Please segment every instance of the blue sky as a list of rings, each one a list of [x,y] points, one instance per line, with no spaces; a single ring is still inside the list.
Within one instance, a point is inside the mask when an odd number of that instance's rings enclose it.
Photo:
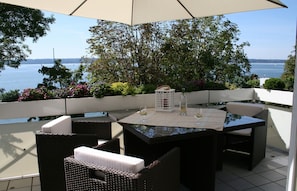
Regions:
[[[292,54],[293,48],[296,41],[297,5],[297,1],[293,0],[281,0],[290,8],[284,9],[276,9],[238,13],[225,15],[228,19],[237,24],[241,32],[240,37],[240,41],[248,41],[251,45],[245,48],[245,52],[248,58],[265,59],[286,59],[288,55]],[[87,55],[87,51],[88,45],[86,41],[91,35],[88,30],[90,26],[96,25],[96,19],[91,19],[50,13],[46,12],[46,15],[53,14],[56,19],[55,23],[51,25],[51,31],[48,32],[48,35],[38,40],[36,44],[28,40],[27,43],[32,51],[32,54],[28,57],[33,59],[40,58],[53,58],[53,49],[55,53],[55,58],[78,58]]]

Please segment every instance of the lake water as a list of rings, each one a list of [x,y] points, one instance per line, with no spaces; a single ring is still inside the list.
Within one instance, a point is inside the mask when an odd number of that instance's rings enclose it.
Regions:
[[[42,68],[42,66],[51,67],[54,65],[52,64],[23,64],[17,69],[7,67],[0,72],[0,88],[4,88],[6,91],[18,89],[22,91],[23,89],[30,88],[36,88],[37,84],[42,82],[43,77],[42,74],[38,73],[38,70]],[[279,78],[283,72],[284,63],[251,63],[252,67],[251,68],[251,73],[256,74],[261,78],[270,78],[274,77]],[[75,70],[79,67],[79,63],[66,63],[65,66],[71,70]]]
[[[43,67],[41,66],[51,67],[54,65],[52,64],[25,64],[21,64],[19,68],[15,69],[10,67],[5,67],[5,70],[2,70],[0,74],[0,88],[4,88],[6,91],[18,89],[22,91],[23,89],[30,88],[35,88],[40,83],[42,83],[44,76],[40,73],[37,71]],[[64,65],[72,71],[78,69],[78,68],[80,64],[78,63],[71,63],[67,64],[62,64]]]
[[[252,67],[251,68],[251,72],[252,74],[256,74],[261,78],[280,78],[282,74],[284,71],[284,63],[251,63]]]

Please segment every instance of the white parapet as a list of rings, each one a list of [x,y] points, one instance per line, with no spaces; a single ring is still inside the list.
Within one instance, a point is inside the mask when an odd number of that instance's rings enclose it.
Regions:
[[[293,93],[288,91],[269,90],[266,89],[254,88],[255,95],[255,99],[258,100],[262,101],[267,102],[284,105],[292,106],[293,104]]]

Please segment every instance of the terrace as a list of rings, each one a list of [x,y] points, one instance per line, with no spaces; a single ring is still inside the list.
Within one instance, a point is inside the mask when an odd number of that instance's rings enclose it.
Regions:
[[[288,151],[290,140],[292,92],[269,91],[261,89],[240,89],[236,90],[206,91],[192,92],[187,94],[189,104],[205,104],[210,105],[214,103],[224,103],[230,101],[259,101],[273,103],[266,105],[269,111],[266,157],[258,166],[249,172],[241,163],[240,159],[234,161],[226,160],[222,171],[218,171],[216,177],[216,190],[267,190],[271,191],[276,190],[280,191],[285,190],[286,182],[288,158]],[[1,124],[1,140],[0,153],[1,157],[0,168],[0,191],[7,190],[40,190],[38,173],[37,158],[35,142],[35,133],[46,121],[37,121],[37,122]],[[136,109],[145,102],[148,107],[154,107],[154,94],[145,95],[105,97],[101,99],[89,98],[77,98],[81,100],[68,99],[37,101],[18,103],[0,103],[0,118],[4,120],[18,118],[28,118],[34,116],[45,116],[97,112],[103,111],[110,112],[117,110],[125,110]],[[122,137],[122,127],[116,123],[112,124],[113,137]],[[177,101],[180,93],[176,93],[176,99]],[[181,190],[187,190],[182,187]]]

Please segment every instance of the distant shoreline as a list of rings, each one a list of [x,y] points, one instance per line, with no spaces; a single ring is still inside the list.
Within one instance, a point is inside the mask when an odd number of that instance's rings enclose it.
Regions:
[[[252,63],[285,63],[286,60],[284,59],[249,59],[249,62]]]
[[[55,60],[47,58],[45,59],[28,59],[25,61],[21,62],[21,64],[48,64],[52,63],[53,65],[54,61]],[[82,58],[63,58],[61,59],[62,63],[62,64],[71,63],[80,63],[81,59]]]
[[[23,61],[22,64],[47,64],[54,63],[54,60],[52,59],[27,59],[27,61]],[[250,63],[283,63],[287,60],[281,59],[249,59]],[[81,59],[82,58],[61,58],[62,62],[62,64],[73,63],[80,63]]]

